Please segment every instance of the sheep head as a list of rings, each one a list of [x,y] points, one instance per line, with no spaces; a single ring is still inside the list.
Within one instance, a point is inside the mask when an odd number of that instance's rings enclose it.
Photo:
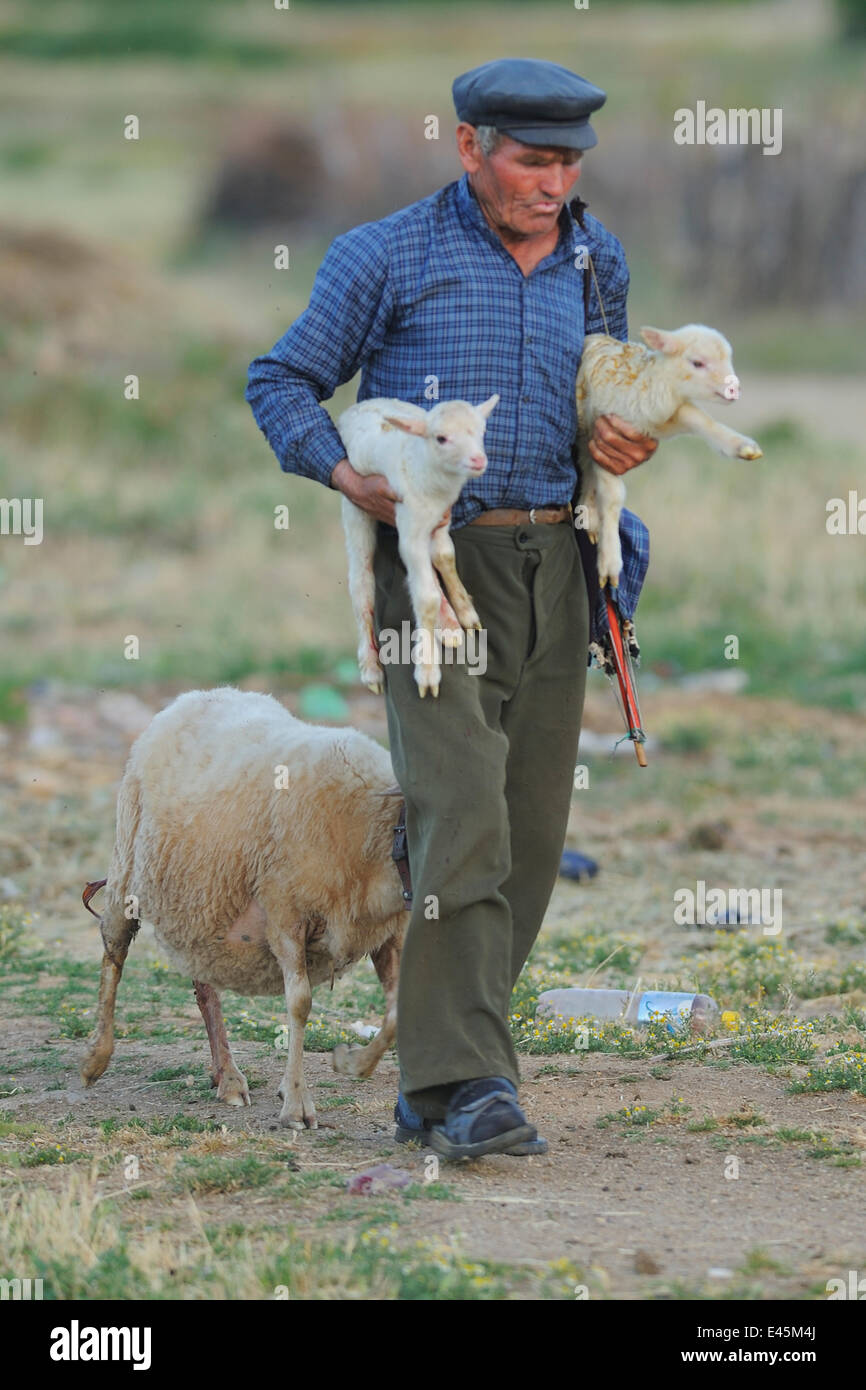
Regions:
[[[718,332],[704,325],[688,324],[674,331],[666,331],[647,326],[641,329],[641,337],[651,349],[669,361],[671,374],[682,387],[686,399],[721,399],[729,402],[739,399],[740,384],[733,368],[731,344]]]
[[[386,423],[410,434],[426,439],[431,450],[431,463],[448,473],[464,476],[478,476],[487,468],[487,458],[482,445],[487,417],[500,399],[497,393],[476,407],[463,401],[442,402],[427,413],[425,417],[391,415],[384,417]]]

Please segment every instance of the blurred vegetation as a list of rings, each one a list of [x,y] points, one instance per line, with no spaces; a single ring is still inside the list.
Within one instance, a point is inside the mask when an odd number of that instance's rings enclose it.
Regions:
[[[2,414],[0,421],[0,495],[44,497],[46,535],[37,548],[4,537],[0,554],[0,719],[23,717],[22,685],[49,675],[109,686],[169,678],[190,685],[279,673],[297,681],[329,675],[355,652],[337,498],[317,485],[281,474],[243,400],[248,362],[271,345],[303,307],[329,237],[319,228],[292,237],[291,271],[275,276],[271,232],[226,235],[202,226],[201,209],[214,171],[237,123],[253,112],[315,115],[325,82],[363,105],[409,118],[459,71],[502,47],[574,61],[569,46],[553,53],[553,36],[562,32],[562,5],[440,5],[430,27],[424,6],[326,5],[295,0],[286,15],[229,0],[150,1],[120,10],[105,0],[35,6],[0,0],[0,115],[13,116],[0,138],[4,190],[0,224],[38,230],[31,260],[0,255]],[[866,337],[857,305],[807,313],[798,304],[754,314],[708,303],[658,263],[638,221],[618,225],[632,268],[631,323],[675,323],[703,315],[731,336],[748,393],[750,372],[795,372],[790,405],[754,427],[766,453],[757,467],[719,460],[699,444],[676,440],[629,480],[629,501],[652,531],[652,564],[638,616],[646,669],[683,673],[721,665],[724,637],[737,634],[750,689],[853,709],[866,708],[866,653],[851,633],[866,597],[860,538],[826,536],[825,500],[861,486],[865,450],[814,411],[807,427],[794,408],[803,372],[819,400],[821,373],[852,375],[866,366]],[[862,100],[862,63],[835,45],[832,27],[809,29],[832,11],[791,9],[808,27],[779,29],[773,7],[737,4],[753,39],[708,37],[709,6],[693,6],[694,30],[661,4],[639,9],[663,27],[625,26],[593,6],[585,69],[613,75],[611,108],[628,129],[644,107],[654,118],[697,89],[750,100],[746,87],[760,76],[771,103],[798,92],[800,120],[832,103],[836,120]],[[141,110],[145,137],[132,149],[118,131],[128,110]],[[586,196],[604,217],[606,192],[587,168]],[[134,370],[141,379],[141,400],[124,400],[123,377]],[[64,59],[50,79],[34,81],[34,61]],[[349,382],[327,406],[334,415],[354,398]],[[425,85],[418,94],[418,35],[425,37]],[[289,505],[289,531],[274,528],[274,507]],[[123,656],[128,634],[140,637],[140,659]],[[492,15],[501,16],[503,41],[491,48]],[[664,191],[648,202],[664,223]],[[677,26],[676,62],[666,25]]]

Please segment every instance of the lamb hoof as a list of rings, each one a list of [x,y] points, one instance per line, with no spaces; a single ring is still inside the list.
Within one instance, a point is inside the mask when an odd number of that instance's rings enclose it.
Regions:
[[[429,691],[434,699],[438,696],[441,674],[441,667],[437,666],[419,666],[415,668],[414,676],[418,689],[420,697],[424,698]]]
[[[594,530],[587,529],[587,535],[589,540],[592,545],[597,545],[598,541],[598,532]]]
[[[457,648],[463,643],[463,632],[461,628],[453,628],[449,627],[442,630],[441,638],[443,646],[451,648]]]
[[[365,682],[366,688],[374,694],[379,695],[383,694],[384,688],[382,682]]]
[[[763,455],[759,445],[754,440],[745,440],[738,449],[737,453],[737,457],[745,460],[754,460],[762,457]]]

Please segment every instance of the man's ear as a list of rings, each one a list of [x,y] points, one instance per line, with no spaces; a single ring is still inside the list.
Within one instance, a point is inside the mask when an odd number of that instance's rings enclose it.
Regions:
[[[676,334],[648,326],[640,328],[640,335],[648,346],[654,350],[670,355],[674,355],[682,350],[683,344]]]
[[[475,407],[486,419],[498,403],[500,399],[499,393],[493,395],[484,402]]]
[[[408,419],[394,416],[384,416],[385,422],[406,432],[417,436],[424,437],[427,432],[427,421],[414,418]]]

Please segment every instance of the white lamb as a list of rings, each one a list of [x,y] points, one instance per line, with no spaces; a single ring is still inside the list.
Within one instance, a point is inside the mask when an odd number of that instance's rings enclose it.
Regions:
[[[597,418],[613,412],[651,437],[661,439],[680,434],[697,434],[725,457],[754,460],[763,455],[757,442],[714,421],[695,401],[717,399],[728,402],[739,399],[739,382],[733,370],[731,345],[720,333],[704,325],[690,324],[671,332],[645,326],[640,333],[647,345],[624,343],[605,335],[587,335],[577,381],[578,443],[582,482],[579,511],[575,524],[584,526],[591,540],[598,545],[599,584],[617,586],[622,566],[618,521],[625,499],[625,481],[596,464],[586,448]]]
[[[336,423],[351,466],[362,475],[383,474],[400,500],[395,505],[400,555],[405,567],[418,640],[415,644],[415,678],[421,698],[429,691],[437,697],[441,678],[438,644],[455,647],[463,641],[463,629],[481,627],[472,600],[457,575],[453,542],[443,518],[470,477],[482,475],[488,463],[483,445],[486,420],[500,398],[496,394],[477,407],[460,400],[439,403],[428,412],[413,404],[382,398],[360,402],[343,412]],[[372,564],[376,543],[376,520],[344,497],[341,506],[349,564],[349,590],[359,632],[358,662],[362,681],[377,694],[383,690],[383,674],[373,630],[375,584]],[[441,591],[435,572],[441,574],[447,597]]]
[[[386,995],[386,1016],[380,1032],[366,1047],[339,1045],[334,1054],[334,1069],[356,1076],[368,1076],[395,1037],[398,968],[406,915],[400,879],[391,855],[397,789],[388,752],[359,730],[306,725],[268,695],[222,688],[185,693],[154,718],[131,749],[118,796],[116,841],[106,886],[105,910],[100,920],[104,948],[96,1028],[81,1074],[87,1086],[103,1074],[112,1054],[115,998],[127,952],[143,917],[153,924],[156,940],[175,967],[191,978],[208,1033],[219,1100],[238,1106],[250,1104],[247,1082],[234,1062],[222,1015],[219,991],[228,988],[244,995],[285,994],[289,1025],[280,1122],[292,1128],[316,1127],[315,1106],[303,1078],[303,1044],[312,986],[334,978],[369,953]],[[94,883],[85,891],[85,904],[99,885]]]

